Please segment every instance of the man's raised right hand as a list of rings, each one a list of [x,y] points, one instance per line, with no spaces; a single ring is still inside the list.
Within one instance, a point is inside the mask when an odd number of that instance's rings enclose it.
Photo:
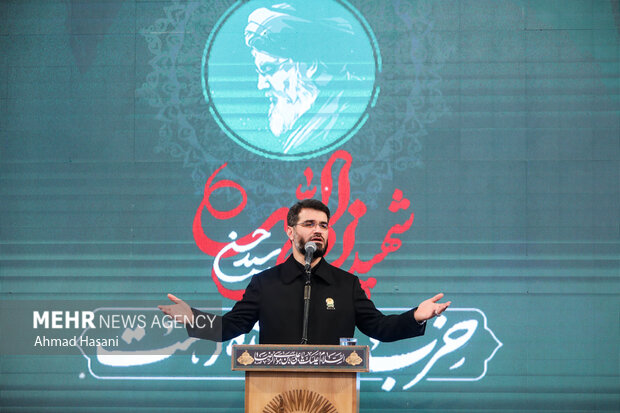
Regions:
[[[168,294],[167,297],[176,304],[169,305],[159,305],[158,307],[163,313],[167,315],[176,322],[178,322],[184,325],[188,323],[193,324],[194,316],[192,311],[189,305],[182,300],[178,298],[172,294]]]

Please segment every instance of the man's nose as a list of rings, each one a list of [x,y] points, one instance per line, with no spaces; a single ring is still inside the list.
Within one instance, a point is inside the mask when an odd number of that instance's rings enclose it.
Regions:
[[[269,87],[269,83],[267,79],[264,75],[260,74],[258,76],[258,82],[257,86],[259,90],[263,90],[268,88]]]

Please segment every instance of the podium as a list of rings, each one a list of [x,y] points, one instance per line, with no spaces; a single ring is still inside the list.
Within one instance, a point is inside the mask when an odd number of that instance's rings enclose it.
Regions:
[[[306,345],[233,345],[232,354],[232,370],[245,372],[245,413],[357,413],[359,409],[359,372],[369,372],[368,358],[369,354],[368,346]]]

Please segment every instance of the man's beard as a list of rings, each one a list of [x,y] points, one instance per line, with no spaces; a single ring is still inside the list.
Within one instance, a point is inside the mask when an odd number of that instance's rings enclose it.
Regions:
[[[321,244],[316,243],[316,250],[313,255],[313,258],[323,257],[326,251],[328,246],[328,242],[326,241],[321,241]],[[301,242],[297,243],[297,248],[301,253],[301,254],[305,256],[306,252],[305,246],[308,242],[312,242],[309,240],[301,240]]]
[[[293,129],[294,123],[311,108],[318,94],[318,90],[310,83],[298,79],[296,86],[296,98],[294,102],[287,94],[277,91],[271,90],[268,96],[271,100],[269,111],[269,127],[273,134],[277,137]]]

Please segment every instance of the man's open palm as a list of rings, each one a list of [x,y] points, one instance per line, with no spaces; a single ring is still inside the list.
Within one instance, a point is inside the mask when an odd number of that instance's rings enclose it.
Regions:
[[[167,294],[168,298],[176,304],[169,305],[159,305],[158,308],[165,314],[175,321],[183,324],[192,323],[194,318],[193,313],[189,305],[182,300],[171,294]]]

